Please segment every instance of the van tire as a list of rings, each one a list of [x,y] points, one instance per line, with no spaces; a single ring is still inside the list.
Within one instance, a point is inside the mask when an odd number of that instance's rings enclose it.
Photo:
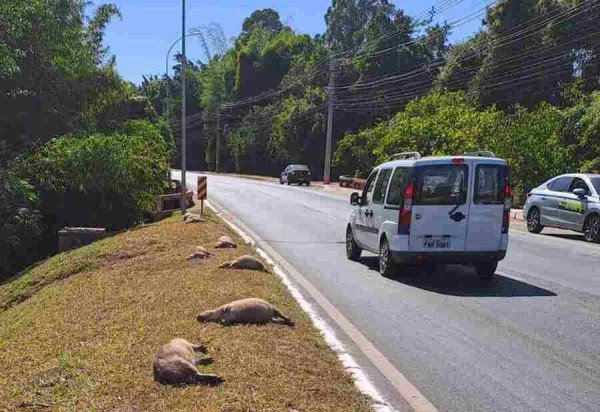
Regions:
[[[483,280],[491,280],[494,275],[496,271],[498,265],[498,261],[493,261],[491,262],[484,262],[475,264],[475,267],[478,277]]]
[[[380,241],[379,260],[379,270],[381,274],[385,277],[391,277],[397,274],[398,269],[398,265],[394,262],[390,252],[389,243],[385,237]]]
[[[530,233],[538,234],[542,231],[544,227],[540,224],[541,220],[541,211],[536,207],[532,207],[528,213],[527,218],[527,228]]]
[[[354,239],[352,229],[350,225],[347,227],[346,238],[346,253],[349,260],[355,261],[359,261],[362,251]]]

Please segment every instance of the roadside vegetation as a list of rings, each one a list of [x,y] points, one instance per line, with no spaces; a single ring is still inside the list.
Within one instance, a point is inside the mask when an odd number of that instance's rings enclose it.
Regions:
[[[473,10],[457,22],[447,22],[445,12],[454,6],[438,5],[420,16],[411,16],[387,0],[369,2],[346,0],[332,2],[325,16],[326,32],[311,38],[282,23],[278,13],[271,9],[257,10],[244,21],[241,35],[229,42],[216,25],[191,30],[205,47],[205,55],[190,63],[188,75],[192,82],[190,123],[204,138],[190,147],[205,155],[203,160],[188,166],[198,170],[214,170],[217,132],[221,135],[220,171],[276,176],[288,163],[309,164],[315,178],[321,177],[325,141],[329,74],[332,64],[336,74],[334,129],[335,162],[332,176],[349,175],[366,176],[372,166],[397,152],[419,150],[423,155],[461,154],[465,151],[487,149],[507,159],[512,167],[512,181],[518,200],[529,190],[557,173],[600,170],[599,52],[600,8],[596,0],[557,1],[511,0],[497,2],[485,9]],[[178,113],[179,65],[172,78],[148,77],[142,88],[159,113],[165,113],[167,87],[171,89],[171,117],[175,126]],[[452,44],[448,35],[465,21],[483,21],[482,29],[469,39]]]
[[[580,96],[574,106],[558,107],[542,102],[532,109],[517,105],[512,113],[507,113],[494,106],[486,109],[477,109],[472,106],[464,92],[433,92],[426,96],[412,101],[401,111],[388,120],[382,120],[374,126],[354,133],[348,133],[339,141],[334,158],[335,163],[346,168],[352,174],[362,177],[366,176],[374,165],[389,160],[392,154],[404,151],[418,151],[425,155],[438,155],[459,154],[484,148],[509,161],[513,193],[518,201],[523,200],[526,193],[549,178],[558,174],[600,170],[600,154],[598,143],[600,132],[600,113],[597,109],[600,105],[600,92]]]
[[[76,250],[56,255],[0,287],[0,361],[5,369],[0,378],[0,404],[11,410],[66,410],[239,411],[252,410],[369,411],[368,399],[358,393],[350,376],[275,275],[262,272],[219,269],[220,264],[252,251],[215,216],[209,216],[206,223],[186,225],[177,217],[131,230]],[[173,387],[160,385],[152,380],[152,360],[158,349],[175,336],[205,344],[214,362],[211,366],[199,366],[200,370],[225,377],[225,383],[214,388],[201,386]],[[258,297],[273,303],[295,321],[295,327],[275,324],[227,327],[216,324],[199,324],[195,318],[200,311],[245,297]],[[193,263],[184,259],[199,245],[203,245],[215,255],[211,258]],[[225,233],[238,241],[238,249],[213,249],[213,244]]]
[[[0,279],[13,275],[26,266],[57,251],[57,232],[64,226],[99,226],[115,231],[137,224],[154,211],[157,196],[161,191],[173,152],[172,136],[164,120],[158,117],[148,100],[139,93],[135,86],[122,80],[115,69],[115,59],[103,44],[104,31],[111,19],[120,17],[120,11],[113,4],[105,4],[90,10],[81,0],[27,1],[6,0],[0,3],[0,146]]]

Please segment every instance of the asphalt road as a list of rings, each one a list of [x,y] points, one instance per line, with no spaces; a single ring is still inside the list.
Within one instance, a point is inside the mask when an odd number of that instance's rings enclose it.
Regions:
[[[280,186],[274,183],[211,175],[208,180],[209,197],[227,209],[264,239],[332,302],[420,391],[439,411],[600,411],[600,245],[585,244],[580,236],[558,231],[551,235],[530,235],[517,225],[511,232],[508,256],[500,265],[494,281],[488,285],[480,282],[473,273],[460,267],[448,267],[432,272],[413,270],[395,279],[383,278],[377,271],[377,260],[373,255],[365,256],[361,263],[350,262],[345,258],[343,237],[350,210],[349,202],[313,188]],[[371,378],[378,385],[386,399],[400,410],[408,410],[407,405],[371,364],[355,353]],[[188,173],[188,180],[195,189],[196,173]]]

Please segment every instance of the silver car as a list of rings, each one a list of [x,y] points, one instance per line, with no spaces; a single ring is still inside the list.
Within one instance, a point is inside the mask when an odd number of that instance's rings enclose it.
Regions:
[[[564,174],[551,179],[540,186],[532,190],[529,194],[523,210],[523,215],[527,222],[527,227],[530,233],[540,233],[545,226],[579,231],[583,233],[588,242],[600,242],[600,175],[588,174]]]

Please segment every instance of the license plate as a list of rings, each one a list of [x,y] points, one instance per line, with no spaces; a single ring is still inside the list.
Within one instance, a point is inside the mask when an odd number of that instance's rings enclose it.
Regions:
[[[451,244],[450,239],[446,238],[425,238],[427,239],[423,239],[423,248],[426,249],[449,249]]]

